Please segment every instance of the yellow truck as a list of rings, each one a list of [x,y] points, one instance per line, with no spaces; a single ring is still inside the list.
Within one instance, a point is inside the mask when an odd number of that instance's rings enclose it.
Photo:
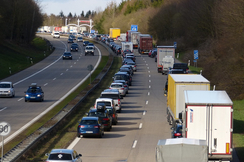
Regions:
[[[209,81],[201,75],[199,74],[169,74],[168,77],[168,86],[167,105],[167,119],[170,125],[174,124],[180,119],[185,108],[185,102],[184,91],[189,90],[210,90],[210,81]]]
[[[115,40],[119,35],[120,37],[120,28],[110,28],[110,35],[109,33],[110,38],[114,39]]]

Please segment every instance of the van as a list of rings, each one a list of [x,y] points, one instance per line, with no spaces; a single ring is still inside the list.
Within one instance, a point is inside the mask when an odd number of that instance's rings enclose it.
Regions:
[[[104,106],[114,107],[115,109],[115,103],[113,99],[111,98],[97,98],[95,102],[94,108],[97,109],[98,105],[100,105],[104,103],[106,105]]]
[[[114,105],[116,106],[114,106],[116,111],[121,112],[121,99],[123,99],[123,97],[122,97],[117,89],[106,89],[102,92],[101,93],[100,98],[110,98],[114,100]]]

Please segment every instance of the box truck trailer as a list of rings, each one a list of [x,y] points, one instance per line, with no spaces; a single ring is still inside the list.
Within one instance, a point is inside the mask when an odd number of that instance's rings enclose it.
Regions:
[[[167,56],[172,56],[170,57],[175,58],[175,47],[173,46],[157,46],[157,69],[159,73],[163,71],[163,65],[164,67],[163,58],[165,58]]]
[[[195,139],[206,140],[209,148],[208,153],[208,160],[224,161],[228,161],[232,160],[232,144],[233,122],[233,103],[225,91],[192,91],[188,90],[184,92],[185,104],[185,111],[183,115],[183,128],[182,133],[185,138]]]
[[[138,51],[140,54],[144,54],[149,53],[149,51],[153,49],[153,40],[151,35],[147,34],[139,34],[137,37],[138,47]]]
[[[109,33],[110,38],[114,39],[115,40],[119,35],[120,37],[120,28],[110,28],[110,35]]]

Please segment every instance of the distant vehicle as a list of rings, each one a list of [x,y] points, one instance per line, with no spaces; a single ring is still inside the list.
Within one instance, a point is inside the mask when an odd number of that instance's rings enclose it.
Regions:
[[[83,41],[83,46],[87,46],[89,42],[90,41]]]
[[[121,42],[121,48],[122,48],[121,52],[123,53],[127,50],[128,51],[129,49],[130,52],[128,53],[132,53],[133,49],[133,43],[131,42]]]
[[[114,107],[107,107],[106,105],[106,108],[108,112],[108,113],[112,118],[112,124],[115,125],[118,123],[118,117],[117,119],[118,116],[116,111]]]
[[[65,162],[63,161],[68,162],[82,162],[81,157],[82,155],[77,153],[75,150],[67,149],[54,149],[50,152],[45,155],[49,157],[47,158],[46,162]]]
[[[78,51],[79,47],[80,46],[76,43],[72,43],[70,50],[71,51]]]
[[[74,43],[74,42],[72,38],[69,38],[67,42],[70,43]]]
[[[117,89],[106,89],[102,92],[101,93],[100,98],[109,98],[113,99],[115,108],[117,112],[118,111],[121,112],[121,104],[122,106],[121,101],[122,98],[123,100],[123,95],[122,97]]]
[[[189,68],[187,64],[188,63],[174,63],[173,68],[174,69],[183,69],[184,73],[188,74]]]
[[[157,69],[158,73],[162,73],[162,71],[165,70],[164,72],[166,72],[169,70],[167,69],[168,70],[164,69],[163,70],[164,65],[165,62],[163,60],[166,56],[169,57],[171,56],[174,60],[175,56],[175,47],[173,46],[157,46]]]
[[[125,96],[126,96],[126,89],[124,87],[123,83],[112,83],[109,88],[110,89],[115,89],[119,90],[120,95]]]
[[[137,72],[135,71],[137,71],[137,67],[135,62],[127,62],[126,65],[130,65],[132,67],[133,71]]]
[[[76,40],[76,37],[73,35],[69,35],[69,39],[70,38],[74,40]]]
[[[119,35],[120,37],[120,28],[110,28],[110,36],[109,34],[110,38],[111,38],[115,40]]]
[[[83,42],[83,38],[82,37],[78,37],[77,40],[77,42]]]
[[[94,46],[88,46],[88,44],[85,48],[85,56],[88,54],[90,54],[94,56],[94,52],[95,50]]]
[[[42,86],[37,86],[37,83],[32,83],[29,87],[27,91],[23,93],[25,93],[25,102],[30,101],[40,101],[40,102],[44,101],[44,93],[41,87]]]
[[[12,82],[0,82],[0,97],[14,97],[15,96],[15,92],[14,87]]]
[[[137,36],[138,48],[138,52],[142,54],[149,53],[150,50],[153,49],[153,40],[151,36],[152,35],[146,34],[140,34]]]
[[[104,134],[104,127],[100,120],[99,121],[99,117],[83,117],[79,123],[78,127],[77,128],[77,137],[81,137],[79,136],[83,135],[83,137],[88,136],[97,136],[101,138]]]
[[[60,38],[60,33],[58,32],[54,32],[53,34],[53,38]]]
[[[114,75],[113,79],[116,80],[125,80],[127,85],[131,86],[132,84],[132,78],[126,73],[128,72],[118,72]]]
[[[68,59],[72,60],[72,54],[69,52],[64,52],[63,57],[63,61],[64,59]]]

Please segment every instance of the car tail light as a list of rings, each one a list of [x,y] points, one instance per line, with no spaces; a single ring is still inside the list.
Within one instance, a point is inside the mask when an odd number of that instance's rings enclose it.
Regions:
[[[82,125],[79,125],[79,128],[84,128],[86,126]]]
[[[120,104],[120,99],[118,99],[118,104]]]
[[[186,69],[186,73],[188,74],[188,70],[190,69]]]
[[[103,118],[103,120],[108,121],[110,119],[106,118]]]
[[[115,118],[115,114],[113,114],[113,118]]]
[[[181,133],[174,133],[174,136],[177,137],[181,136]]]
[[[94,128],[100,128],[100,126],[94,126]]]
[[[127,87],[127,85],[124,85],[124,87]]]
[[[124,90],[124,88],[120,88],[120,90]]]

